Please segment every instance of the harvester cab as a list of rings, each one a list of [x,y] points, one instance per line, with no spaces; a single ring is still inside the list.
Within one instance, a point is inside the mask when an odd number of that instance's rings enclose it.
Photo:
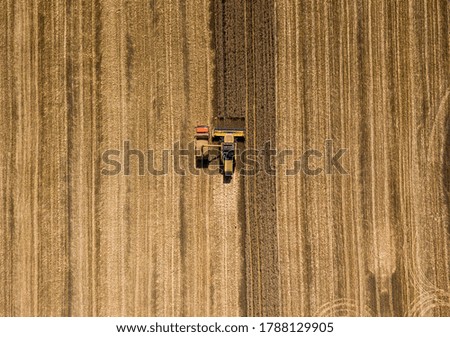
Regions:
[[[220,149],[220,158],[223,169],[224,176],[228,178],[232,177],[234,169],[236,148],[238,141],[243,141],[245,138],[245,130],[240,128],[214,128],[211,132],[209,127],[204,125],[196,126],[195,143],[195,152],[197,167],[203,167],[209,164],[210,160],[209,155],[211,147]]]

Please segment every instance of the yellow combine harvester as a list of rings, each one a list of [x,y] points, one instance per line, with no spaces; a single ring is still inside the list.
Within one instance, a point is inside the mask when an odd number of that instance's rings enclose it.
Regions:
[[[210,148],[220,148],[220,157],[225,177],[231,177],[233,174],[235,158],[236,143],[240,140],[244,140],[245,136],[245,130],[238,128],[214,128],[211,133],[208,125],[200,125],[195,128],[195,154],[197,166],[202,166],[209,163]]]

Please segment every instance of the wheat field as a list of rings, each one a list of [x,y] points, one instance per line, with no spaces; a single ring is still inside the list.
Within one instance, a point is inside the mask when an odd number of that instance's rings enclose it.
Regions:
[[[450,316],[450,36],[449,31],[450,3],[446,0],[263,0],[259,1],[173,0],[35,0],[25,1],[1,0],[0,19],[0,316]],[[215,124],[219,120],[239,120],[246,128],[245,149],[262,149],[268,144],[277,151],[291,150],[293,155],[274,163],[266,152],[258,160],[272,165],[275,174],[242,175],[238,169],[228,184],[220,174],[210,175],[201,170],[183,175],[175,168],[191,163],[191,152],[176,162],[169,156],[166,174],[151,174],[135,150],[155,151],[155,167],[164,166],[164,151],[177,146],[189,148],[197,124]],[[329,159],[317,156],[310,165],[320,171],[285,174],[307,150],[327,151],[329,143],[336,150],[345,149],[340,162],[346,171],[326,170]],[[129,173],[123,158],[120,174],[107,175],[104,154],[107,150],[132,151]]]

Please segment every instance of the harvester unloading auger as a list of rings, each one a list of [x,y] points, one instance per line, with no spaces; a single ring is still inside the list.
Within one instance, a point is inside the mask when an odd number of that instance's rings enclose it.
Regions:
[[[245,138],[245,129],[239,128],[221,128],[217,127],[210,130],[210,127],[206,125],[200,125],[195,128],[195,154],[197,167],[202,167],[209,164],[210,160],[210,148],[216,148],[220,150],[220,159],[223,166],[223,173],[226,178],[231,178],[233,174],[235,161],[235,154],[238,141],[243,141]]]

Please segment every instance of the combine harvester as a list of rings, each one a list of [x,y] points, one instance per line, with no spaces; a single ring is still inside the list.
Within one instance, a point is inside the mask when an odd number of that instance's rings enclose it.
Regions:
[[[238,141],[243,141],[245,138],[245,129],[239,128],[221,128],[217,127],[210,130],[209,126],[205,125],[200,125],[195,128],[195,149],[196,167],[204,167],[209,164],[211,160],[210,155],[210,149],[215,148],[220,149],[220,159],[223,170],[224,177],[227,179],[231,179],[234,170],[235,162],[235,154]]]

